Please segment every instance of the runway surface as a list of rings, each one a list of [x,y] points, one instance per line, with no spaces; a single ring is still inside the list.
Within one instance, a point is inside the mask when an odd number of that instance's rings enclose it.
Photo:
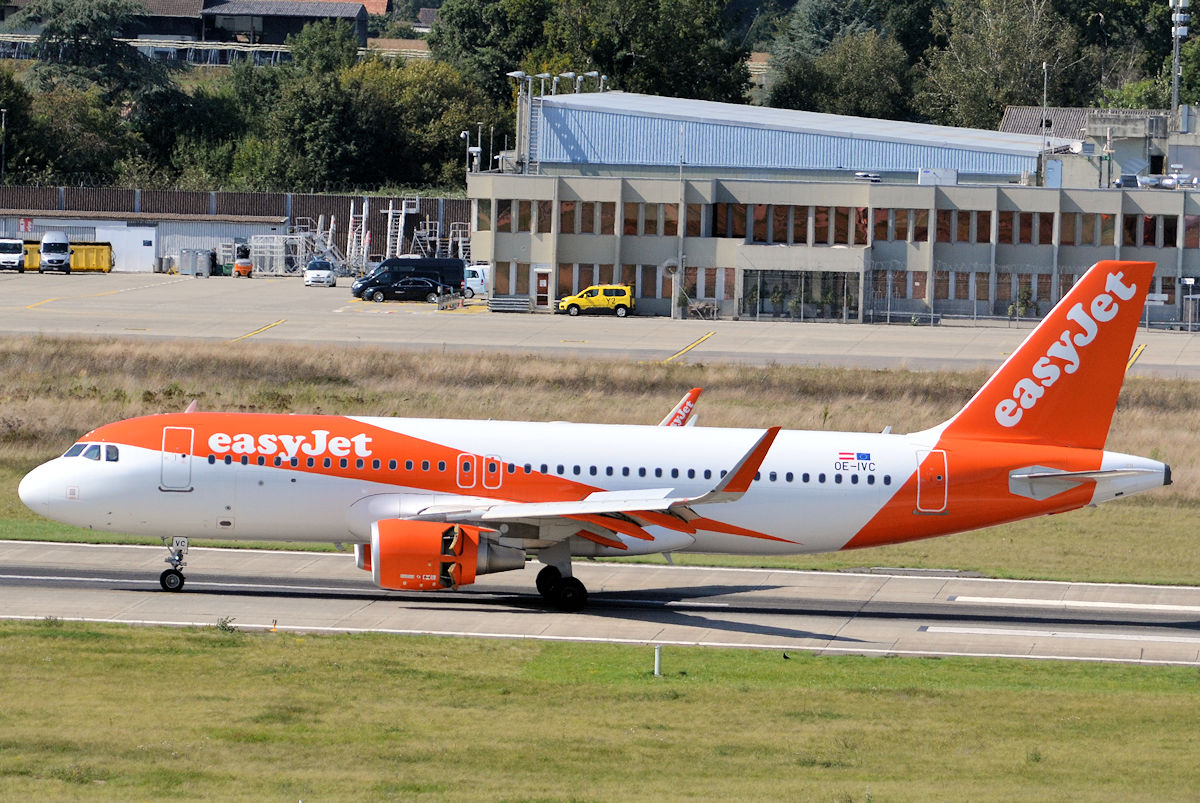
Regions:
[[[811,651],[816,653],[882,656],[957,656],[1200,665],[1200,588],[994,580],[929,574],[804,572],[576,562],[575,573],[589,587],[590,605],[582,614],[563,614],[548,609],[533,589],[538,563],[522,571],[491,575],[458,592],[397,593],[378,590],[347,554],[195,549],[188,554],[187,583],[182,593],[161,592],[157,580],[166,551],[160,547],[106,546],[0,541],[0,619],[35,620],[46,618],[145,625],[212,626],[227,618],[239,629],[345,633],[358,632]]]
[[[300,279],[207,279],[149,274],[74,274],[70,276],[4,273],[0,275],[0,334],[74,335],[338,344],[439,351],[473,351],[703,363],[790,364],[931,370],[995,369],[1029,332],[1033,323],[972,325],[968,321],[931,327],[761,321],[703,321],[634,316],[627,319],[488,313],[480,301],[463,309],[440,311],[425,303],[370,303],[351,299],[346,280],[337,288],[304,288]],[[1130,373],[1166,377],[1200,377],[1200,333],[1139,331],[1136,342],[1147,346]]]

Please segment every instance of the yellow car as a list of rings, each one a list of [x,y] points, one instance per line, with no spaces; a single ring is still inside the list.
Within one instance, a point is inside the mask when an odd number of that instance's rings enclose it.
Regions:
[[[592,285],[575,295],[565,297],[558,302],[557,311],[566,313],[572,316],[578,315],[582,312],[612,312],[619,317],[625,317],[634,309],[634,300],[631,288],[624,285]]]

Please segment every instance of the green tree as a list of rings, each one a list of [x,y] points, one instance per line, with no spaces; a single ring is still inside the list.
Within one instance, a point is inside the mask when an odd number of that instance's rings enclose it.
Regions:
[[[287,36],[286,43],[291,50],[292,65],[302,73],[330,75],[357,63],[359,43],[350,24],[343,20],[321,20],[304,25],[299,33]]]
[[[33,0],[7,23],[9,28],[41,25],[42,29],[35,47],[38,60],[31,71],[34,89],[45,90],[60,86],[80,90],[98,86],[106,102],[165,85],[170,81],[169,69],[165,62],[148,59],[131,46],[119,41],[137,22],[137,15],[147,13],[145,7],[133,0]]]
[[[1074,29],[1054,13],[1048,0],[950,0],[945,12],[934,16],[934,34],[947,43],[944,49],[930,51],[915,104],[926,111],[936,123],[993,130],[998,125],[1006,105],[1041,105],[1043,82],[1043,61],[1047,64],[1049,98],[1052,105],[1089,105],[1096,93],[1096,73],[1093,62],[1080,50]]]
[[[784,65],[784,70],[776,74],[770,88],[770,105],[775,106],[881,119],[905,119],[909,116],[908,97],[909,88],[907,55],[897,42],[872,30],[861,33],[840,35],[820,54],[811,58],[797,56]]]
[[[16,76],[11,66],[0,67],[0,107],[6,109],[5,130],[5,172],[8,182],[21,181],[22,177],[41,168],[40,145],[45,133],[39,126],[35,125],[30,94]]]
[[[781,62],[790,61],[797,56],[812,59],[824,52],[837,38],[852,36],[879,29],[881,17],[875,4],[870,0],[798,0],[781,22],[771,48],[772,60]]]
[[[119,110],[104,102],[97,91],[86,92],[63,86],[33,95],[34,126],[41,143],[41,153],[37,161],[43,166],[44,176],[52,180],[71,180],[85,177],[93,181],[112,180],[117,174],[116,164],[139,152],[140,143],[122,123]]]
[[[607,75],[614,87],[638,93],[731,102],[745,102],[748,80],[745,49],[727,39],[721,4],[717,0],[559,0],[547,28],[552,49],[570,55],[577,71],[591,67]]]
[[[494,102],[506,102],[512,99],[512,87],[506,73],[517,69],[530,55],[544,46],[544,27],[552,11],[552,0],[447,0],[440,10],[427,41],[434,58],[452,66],[470,81],[482,87]]]
[[[423,183],[446,187],[463,186],[465,179],[465,143],[458,137],[463,130],[470,132],[473,139],[478,136],[480,122],[485,133],[493,126],[507,132],[507,123],[501,120],[498,109],[478,87],[447,65],[431,61],[412,61],[401,70],[398,101],[401,122],[410,155],[406,173],[398,178],[408,183]]]

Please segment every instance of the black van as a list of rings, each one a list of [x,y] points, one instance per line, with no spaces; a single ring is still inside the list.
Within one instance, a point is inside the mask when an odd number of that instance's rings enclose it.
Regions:
[[[465,276],[466,260],[454,258],[435,258],[393,257],[383,261],[374,271],[353,283],[351,289],[352,296],[368,298],[371,290],[383,286],[390,286],[404,278],[412,276],[431,279],[454,288],[461,293]]]

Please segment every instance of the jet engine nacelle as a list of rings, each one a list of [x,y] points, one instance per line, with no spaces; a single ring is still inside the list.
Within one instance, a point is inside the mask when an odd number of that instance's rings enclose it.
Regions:
[[[472,526],[398,519],[383,519],[372,523],[371,544],[355,545],[356,566],[372,573],[373,581],[382,588],[393,590],[426,590],[453,589],[473,583],[477,575],[523,568],[526,561],[523,550],[496,545],[480,535],[491,531]]]

